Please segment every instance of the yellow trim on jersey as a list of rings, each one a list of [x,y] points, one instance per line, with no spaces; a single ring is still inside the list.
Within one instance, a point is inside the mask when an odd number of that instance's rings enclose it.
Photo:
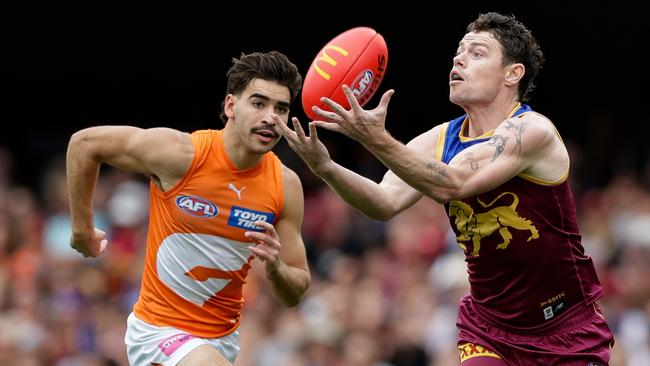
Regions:
[[[495,130],[489,131],[479,136],[475,137],[467,137],[462,135],[462,133],[465,129],[468,122],[468,117],[466,117],[463,122],[461,127],[459,131],[459,138],[461,142],[466,142],[471,141],[476,139],[480,139],[490,137],[493,135],[494,131]],[[507,119],[512,117],[517,110],[521,107],[521,103],[517,103],[517,104],[511,111],[506,118]]]
[[[507,119],[513,116],[516,111],[521,107],[521,103],[519,101],[517,104],[511,111],[506,119]]]
[[[446,133],[448,128],[449,122],[447,122],[442,124],[439,132],[438,141],[435,154],[435,158],[438,160],[442,161],[444,151],[444,147],[446,138]]]
[[[471,343],[466,343],[458,346],[459,354],[461,363],[467,360],[477,357],[491,357],[499,359],[503,359],[499,355],[493,352],[487,348],[483,346]]]
[[[554,181],[552,181],[541,179],[525,173],[520,173],[518,176],[528,181],[541,185],[547,186],[551,186],[559,184],[563,182],[567,179],[569,172],[568,168],[567,171],[558,179]]]
[[[570,169],[570,163],[566,170],[561,177],[556,180],[552,181],[538,178],[528,174],[524,173],[520,173],[518,176],[524,179],[537,184],[547,186],[551,186],[559,184],[565,181],[568,177]],[[559,139],[562,144],[565,145],[561,136],[557,128],[549,119],[542,115],[533,111],[532,113],[535,113],[548,121],[551,125],[555,131],[556,135]],[[523,112],[520,116],[529,113],[527,112]]]
[[[462,133],[466,128],[466,126],[468,122],[468,118],[467,116],[464,120],[458,133],[458,135],[460,142],[467,142],[472,141],[478,139],[482,139],[487,138],[492,136],[494,132],[494,130],[489,131],[479,136],[475,137],[467,137],[462,135]]]

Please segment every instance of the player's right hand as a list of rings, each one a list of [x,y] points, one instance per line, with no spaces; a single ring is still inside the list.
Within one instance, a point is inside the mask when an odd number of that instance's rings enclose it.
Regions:
[[[108,242],[107,241],[105,232],[99,229],[94,228],[94,232],[90,237],[77,235],[73,235],[70,241],[70,246],[74,249],[80,253],[85,257],[96,257],[105,251]]]

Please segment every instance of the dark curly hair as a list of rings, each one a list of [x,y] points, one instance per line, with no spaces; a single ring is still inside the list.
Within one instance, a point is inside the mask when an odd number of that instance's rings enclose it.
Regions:
[[[279,83],[289,89],[292,101],[296,98],[302,86],[302,77],[298,70],[297,66],[293,63],[283,54],[277,51],[265,52],[267,53],[255,52],[248,54],[242,53],[240,58],[232,58],[233,64],[227,72],[227,86],[226,95],[230,94],[237,95],[242,93],[253,79],[260,79]],[[224,111],[225,97],[221,104],[220,117],[225,126],[228,119]]]
[[[504,65],[515,63],[520,63],[524,65],[525,69],[525,73],[520,83],[519,90],[520,101],[524,102],[528,101],[532,92],[535,87],[534,80],[542,67],[544,61],[544,57],[539,46],[538,42],[527,28],[512,15],[504,15],[494,12],[489,12],[484,14],[480,14],[478,18],[467,26],[467,32],[476,32],[487,31],[499,41],[503,49],[503,61]]]

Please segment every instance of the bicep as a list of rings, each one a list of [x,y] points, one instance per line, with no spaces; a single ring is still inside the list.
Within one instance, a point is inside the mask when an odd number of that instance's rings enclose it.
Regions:
[[[532,124],[528,121],[524,120],[514,122],[507,120],[499,126],[489,140],[468,148],[453,158],[449,164],[459,176],[463,183],[459,193],[460,198],[485,192],[502,184],[528,169],[535,155],[547,144],[549,134],[546,128],[537,124]]]
[[[282,244],[281,255],[282,261],[289,266],[302,269],[308,272],[308,265],[306,255],[306,251],[301,234],[304,210],[304,200],[302,186],[298,177],[294,173],[283,167],[285,171],[284,176],[284,209],[275,224],[275,228]]]
[[[135,172],[151,175],[158,175],[162,171],[183,171],[182,167],[187,166],[188,152],[191,160],[193,152],[190,139],[187,135],[175,130],[164,128],[143,129],[130,126],[98,126],[79,131],[71,138],[71,143],[75,142],[82,146],[83,151],[98,161],[120,169]]]

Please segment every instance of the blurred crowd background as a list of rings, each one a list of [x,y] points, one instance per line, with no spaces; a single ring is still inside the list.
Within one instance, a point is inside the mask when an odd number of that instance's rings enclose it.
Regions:
[[[86,3],[11,4],[7,10],[10,39],[5,43],[10,66],[2,71],[8,92],[1,117],[19,131],[0,134],[0,365],[37,366],[127,365],[123,338],[127,316],[138,294],[148,214],[148,183],[144,177],[103,167],[95,194],[95,225],[109,233],[110,247],[100,258],[88,260],[68,247],[70,231],[65,181],[65,149],[69,136],[77,129],[98,124],[131,124],[142,127],[165,126],[187,131],[220,127],[218,112],[230,59],[242,52],[278,49],[294,60],[304,74],[319,48],[339,32],[357,25],[372,26],[385,36],[390,50],[387,74],[378,94],[395,87],[387,128],[403,142],[462,112],[447,101],[447,80],[453,53],[466,25],[485,10],[513,13],[534,31],[547,58],[531,105],[555,121],[572,155],[571,180],[578,207],[584,247],[594,260],[606,293],[600,303],[617,338],[611,366],[650,365],[650,151],[642,113],[648,53],[640,11],[621,2],[573,10],[529,3],[488,7],[467,2],[422,9],[405,3],[393,13],[374,4],[362,2],[336,7],[329,2],[315,9],[303,8],[299,17],[290,17],[280,8],[226,5],[205,7]],[[427,199],[387,222],[372,221],[344,203],[314,176],[282,142],[275,151],[300,176],[306,189],[303,233],[312,271],[312,284],[302,305],[286,310],[270,296],[259,262],[252,269],[245,289],[247,302],[241,330],[241,353],[235,366],[456,366],[455,323],[458,298],[468,291],[465,264],[441,206]],[[378,182],[386,169],[361,147],[325,130],[321,135],[336,161]],[[299,101],[292,107],[293,114],[305,120]]]
[[[262,266],[256,260],[245,288],[246,304],[241,330],[241,350],[236,366],[449,366],[457,364],[455,316],[459,297],[468,291],[464,258],[456,243],[441,205],[426,199],[386,223],[370,220],[343,202],[301,165],[295,165],[306,186],[304,234],[311,266],[312,284],[301,306],[287,310],[269,294]],[[140,176],[103,168],[96,191],[95,225],[109,233],[110,247],[100,258],[86,259],[68,247],[70,231],[63,156],[54,157],[46,167],[41,192],[11,183],[12,154],[5,149],[0,150],[0,365],[40,366],[127,365],[124,344],[125,320],[137,296],[144,249],[148,208],[147,183]],[[585,249],[593,258],[607,294],[600,302],[617,339],[611,365],[650,365],[650,202],[649,177],[621,172],[604,187],[581,190],[579,182],[574,181]],[[354,167],[375,179],[380,179],[381,166],[364,161]],[[292,155],[283,144],[277,151],[291,165]]]

